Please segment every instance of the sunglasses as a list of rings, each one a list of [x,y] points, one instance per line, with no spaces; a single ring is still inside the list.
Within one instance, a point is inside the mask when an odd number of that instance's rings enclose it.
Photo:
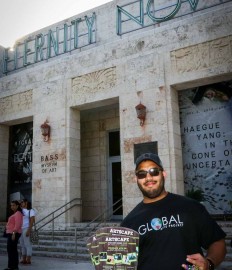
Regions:
[[[149,171],[143,170],[138,171],[137,170],[136,175],[138,179],[142,179],[146,178],[148,172],[152,177],[154,176],[158,176],[160,171],[163,171],[163,169],[157,168],[152,168],[148,170]]]

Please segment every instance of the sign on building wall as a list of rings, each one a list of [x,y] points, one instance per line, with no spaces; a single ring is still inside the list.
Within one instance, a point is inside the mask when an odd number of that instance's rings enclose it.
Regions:
[[[11,72],[19,69],[24,68],[60,55],[65,54],[97,42],[97,32],[101,34],[102,25],[97,25],[97,21],[101,22],[102,18],[98,20],[96,13],[94,11],[91,15],[73,19],[71,21],[61,22],[51,29],[45,29],[40,33],[33,33],[15,43],[13,51],[10,47],[3,50],[2,61],[3,74],[7,75]],[[122,6],[116,5],[116,34],[121,35],[129,33],[151,26],[160,27],[160,24],[172,19],[184,16],[216,6],[224,4],[232,0],[216,0],[212,1],[204,0],[148,0],[136,0],[134,1],[129,1]],[[105,16],[109,20],[107,24],[112,26],[112,16],[108,17],[100,11],[99,16]],[[107,39],[111,40],[115,36],[110,37],[106,34]],[[112,32],[110,28],[110,33]]]
[[[191,197],[197,197],[205,206],[212,215],[226,215],[232,213],[232,82],[224,82],[219,84],[209,85],[179,92],[179,96],[181,129],[185,187],[185,193]]]
[[[135,164],[136,160],[141,154],[146,153],[153,153],[158,154],[158,142],[156,141],[152,142],[148,142],[136,144],[134,144],[134,162]]]
[[[216,0],[212,1],[204,0],[166,0],[136,0],[134,1],[130,1],[121,6],[117,6],[117,34],[122,35],[142,28],[151,26],[152,25],[160,27],[160,23],[176,18],[184,16],[199,11],[218,5],[232,1],[230,0]]]
[[[25,198],[31,201],[32,187],[32,157],[33,135],[33,123],[32,122],[28,123],[14,126],[11,127],[10,132],[10,142],[8,177],[8,192],[9,200],[20,200]]]
[[[70,24],[64,23],[63,26],[57,27],[54,29],[49,29],[46,33],[42,33],[35,35],[36,36],[31,35],[21,42],[18,41],[15,45],[12,53],[11,48],[5,48],[3,56],[3,73],[6,74],[11,71],[31,65],[48,59],[86,46],[96,42],[96,36],[95,21],[96,17],[94,12],[91,16],[86,16],[83,18],[79,18],[72,20]]]

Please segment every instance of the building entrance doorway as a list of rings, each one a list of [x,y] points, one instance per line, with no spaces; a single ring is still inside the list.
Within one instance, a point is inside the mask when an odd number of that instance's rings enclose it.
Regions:
[[[121,201],[117,203],[116,202],[122,198],[122,186],[121,167],[120,146],[120,136],[119,131],[114,131],[116,132],[110,132],[109,135],[109,202],[110,206],[113,206],[112,210],[113,214],[113,219],[122,219],[123,212],[122,211],[122,207],[119,206],[123,203]]]
[[[32,159],[33,137],[33,122],[28,122],[30,123],[26,123],[10,127],[10,143],[9,150],[8,173],[8,201],[17,200],[21,200],[25,198],[29,201],[31,201],[32,195]]]

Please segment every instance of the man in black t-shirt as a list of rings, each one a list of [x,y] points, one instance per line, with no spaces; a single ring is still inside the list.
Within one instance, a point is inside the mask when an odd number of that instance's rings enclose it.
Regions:
[[[178,195],[167,192],[164,185],[166,174],[160,159],[156,154],[146,153],[138,157],[136,161],[136,170],[137,184],[143,195],[143,201],[138,204],[128,215],[122,222],[121,226],[130,228],[136,231],[140,234],[138,270],[188,270],[192,269],[199,270],[211,270],[222,262],[226,254],[225,237],[226,235],[214,220],[210,216],[203,205],[194,200]],[[202,253],[204,248],[206,256]]]

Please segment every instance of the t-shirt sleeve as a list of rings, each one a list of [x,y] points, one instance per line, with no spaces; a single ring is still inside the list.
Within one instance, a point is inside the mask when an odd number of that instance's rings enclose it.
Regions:
[[[32,209],[30,211],[30,217],[35,217],[36,216],[35,211],[36,210]]]

